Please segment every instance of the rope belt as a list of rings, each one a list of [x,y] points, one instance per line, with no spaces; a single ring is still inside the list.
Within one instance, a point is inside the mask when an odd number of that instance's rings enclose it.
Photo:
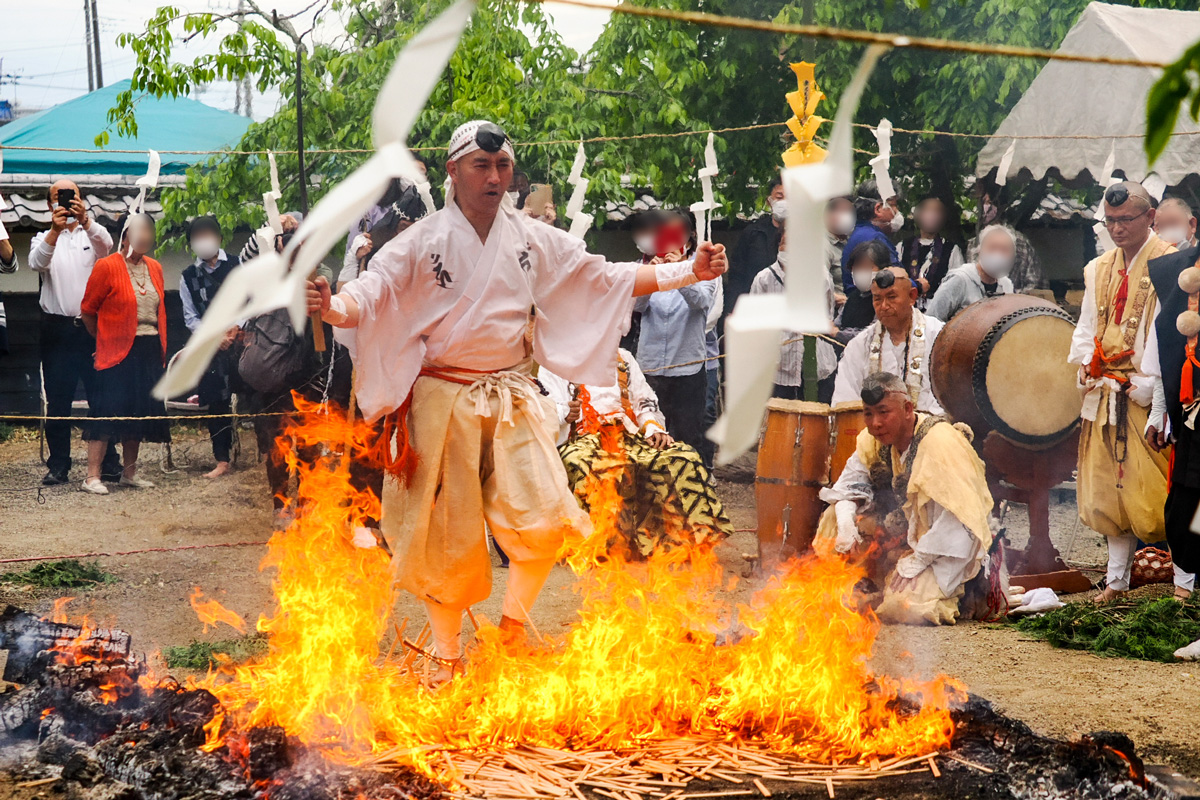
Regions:
[[[475,403],[475,414],[488,419],[492,415],[490,399],[494,396],[500,400],[499,421],[514,426],[513,411],[516,402],[523,399],[530,414],[539,421],[545,420],[545,411],[538,399],[540,395],[539,386],[533,378],[516,370],[508,369],[493,371],[425,365],[417,376],[432,378],[468,387],[468,397]],[[365,453],[365,457],[407,486],[415,472],[418,456],[412,445],[408,421],[413,395],[411,390],[399,408],[384,416],[382,434],[371,449]],[[395,438],[395,450],[391,445]]]

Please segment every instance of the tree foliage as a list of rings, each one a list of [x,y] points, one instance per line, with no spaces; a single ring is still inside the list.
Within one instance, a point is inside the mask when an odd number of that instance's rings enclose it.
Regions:
[[[479,116],[500,121],[519,142],[670,133],[781,122],[789,115],[783,95],[796,87],[788,62],[816,61],[818,79],[828,96],[820,112],[829,119],[863,49],[852,44],[679,24],[615,14],[590,52],[581,56],[564,45],[539,4],[483,0],[460,46],[408,140],[415,149],[442,148],[456,124]],[[239,146],[241,150],[294,150],[279,157],[285,208],[297,202],[294,48],[301,45],[289,20],[272,18],[251,1],[252,13],[235,29],[228,14],[183,14],[175,7],[161,8],[140,33],[119,38],[138,55],[132,90],[110,115],[121,133],[136,133],[136,96],[185,94],[207,81],[252,76],[260,86],[279,85],[284,101],[281,110],[266,122],[252,125]],[[656,6],[859,29],[1056,48],[1088,0],[894,0],[886,4],[867,0],[656,0]],[[338,0],[330,12],[340,14],[347,33],[336,42],[312,44],[303,75],[306,146],[326,150],[370,148],[369,119],[375,96],[399,48],[449,0]],[[982,134],[993,132],[1043,66],[1036,60],[894,50],[884,58],[868,86],[857,120],[873,124],[886,115],[896,127]],[[702,158],[703,136],[649,139],[589,144],[589,201],[601,220],[604,200],[632,200],[636,189],[647,189],[664,202],[687,205],[700,195],[695,173]],[[259,199],[268,182],[265,159],[221,155],[189,171],[186,187],[162,193],[167,222],[176,224],[197,213],[215,213],[225,226],[263,223]],[[893,173],[911,195],[931,190],[947,197],[963,197],[963,177],[970,173],[982,140],[899,134],[893,146]],[[758,208],[768,180],[780,163],[782,127],[720,135],[717,147],[722,170],[717,192],[728,215]],[[534,179],[565,188],[574,144],[520,147],[517,161]],[[363,161],[364,153],[310,155],[314,199]],[[219,39],[216,52],[183,65],[172,60],[173,42],[191,37]],[[1183,7],[1183,0],[1135,0],[1137,5]],[[874,140],[866,130],[857,131],[857,145],[874,151]],[[439,164],[440,149],[424,152]]]

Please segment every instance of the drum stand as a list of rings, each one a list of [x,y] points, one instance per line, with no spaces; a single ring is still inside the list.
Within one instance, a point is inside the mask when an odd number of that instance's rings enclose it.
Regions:
[[[1049,536],[1049,497],[1051,489],[1070,478],[1077,465],[1078,431],[1065,440],[1043,450],[1033,450],[1016,445],[994,432],[988,433],[980,451],[986,464],[989,487],[996,503],[1006,500],[1027,505],[1030,529],[1028,547],[1023,551],[1009,549],[1008,556],[1011,582],[1027,589],[1047,587],[1059,593],[1076,593],[1091,590],[1091,583],[1083,573],[1066,565]]]

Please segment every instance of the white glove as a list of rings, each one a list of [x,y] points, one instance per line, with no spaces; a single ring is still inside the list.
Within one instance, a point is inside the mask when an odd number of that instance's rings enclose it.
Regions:
[[[896,564],[896,572],[901,578],[908,579],[914,579],[930,565],[916,553],[912,553],[899,559]]]
[[[1153,397],[1147,423],[1143,435],[1147,434],[1152,426],[1169,437],[1170,433],[1170,423],[1167,414],[1164,384],[1160,377],[1154,379]]]
[[[855,545],[860,544],[863,540],[859,533],[856,520],[858,509],[857,504],[851,500],[844,500],[837,502],[834,506],[837,524],[837,534],[834,547],[835,552],[842,554],[849,553]]]

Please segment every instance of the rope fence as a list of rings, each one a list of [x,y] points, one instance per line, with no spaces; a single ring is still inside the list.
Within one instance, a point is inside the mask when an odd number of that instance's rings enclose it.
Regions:
[[[605,143],[715,135],[786,127],[786,122],[771,122],[751,125],[619,136],[601,136],[578,139],[560,139],[514,142],[515,147],[532,147]],[[1145,132],[1110,134],[1025,134],[970,133],[931,129],[914,129],[893,127],[893,133],[921,136],[940,136],[981,140],[1070,140],[1074,141],[1143,139]],[[139,155],[146,154],[147,150],[95,148],[63,148],[0,144],[0,151],[15,151]],[[156,150],[161,155],[261,156],[294,154],[296,150],[286,149],[258,150],[223,150]],[[304,150],[306,155],[331,155],[346,154],[369,155],[377,151],[373,148],[337,148],[331,149],[313,148]],[[413,152],[445,152],[446,146],[420,146],[408,148]],[[1200,135],[1199,130],[1173,130],[1171,137]],[[855,128],[872,130],[875,126],[867,123],[852,123]],[[868,151],[855,150],[860,153],[876,155]],[[528,2],[541,2],[544,0],[524,0]]]
[[[0,564],[26,563],[39,561],[62,560],[125,556],[149,553],[172,552],[218,548],[231,548],[266,545],[269,540],[223,543],[217,543],[160,548],[149,548],[126,551],[115,551],[111,552],[99,551],[79,554],[40,556],[0,559]]]
[[[1165,69],[1171,62],[1124,57],[1102,56],[1056,51],[1033,47],[985,43],[849,29],[818,25],[778,23],[750,18],[641,6],[625,2],[612,6],[581,0],[521,0],[528,3],[552,3],[606,11],[613,13],[714,27],[719,27],[871,45],[881,44],[898,49],[912,49],[994,56],[1039,59],[1079,63]]]

